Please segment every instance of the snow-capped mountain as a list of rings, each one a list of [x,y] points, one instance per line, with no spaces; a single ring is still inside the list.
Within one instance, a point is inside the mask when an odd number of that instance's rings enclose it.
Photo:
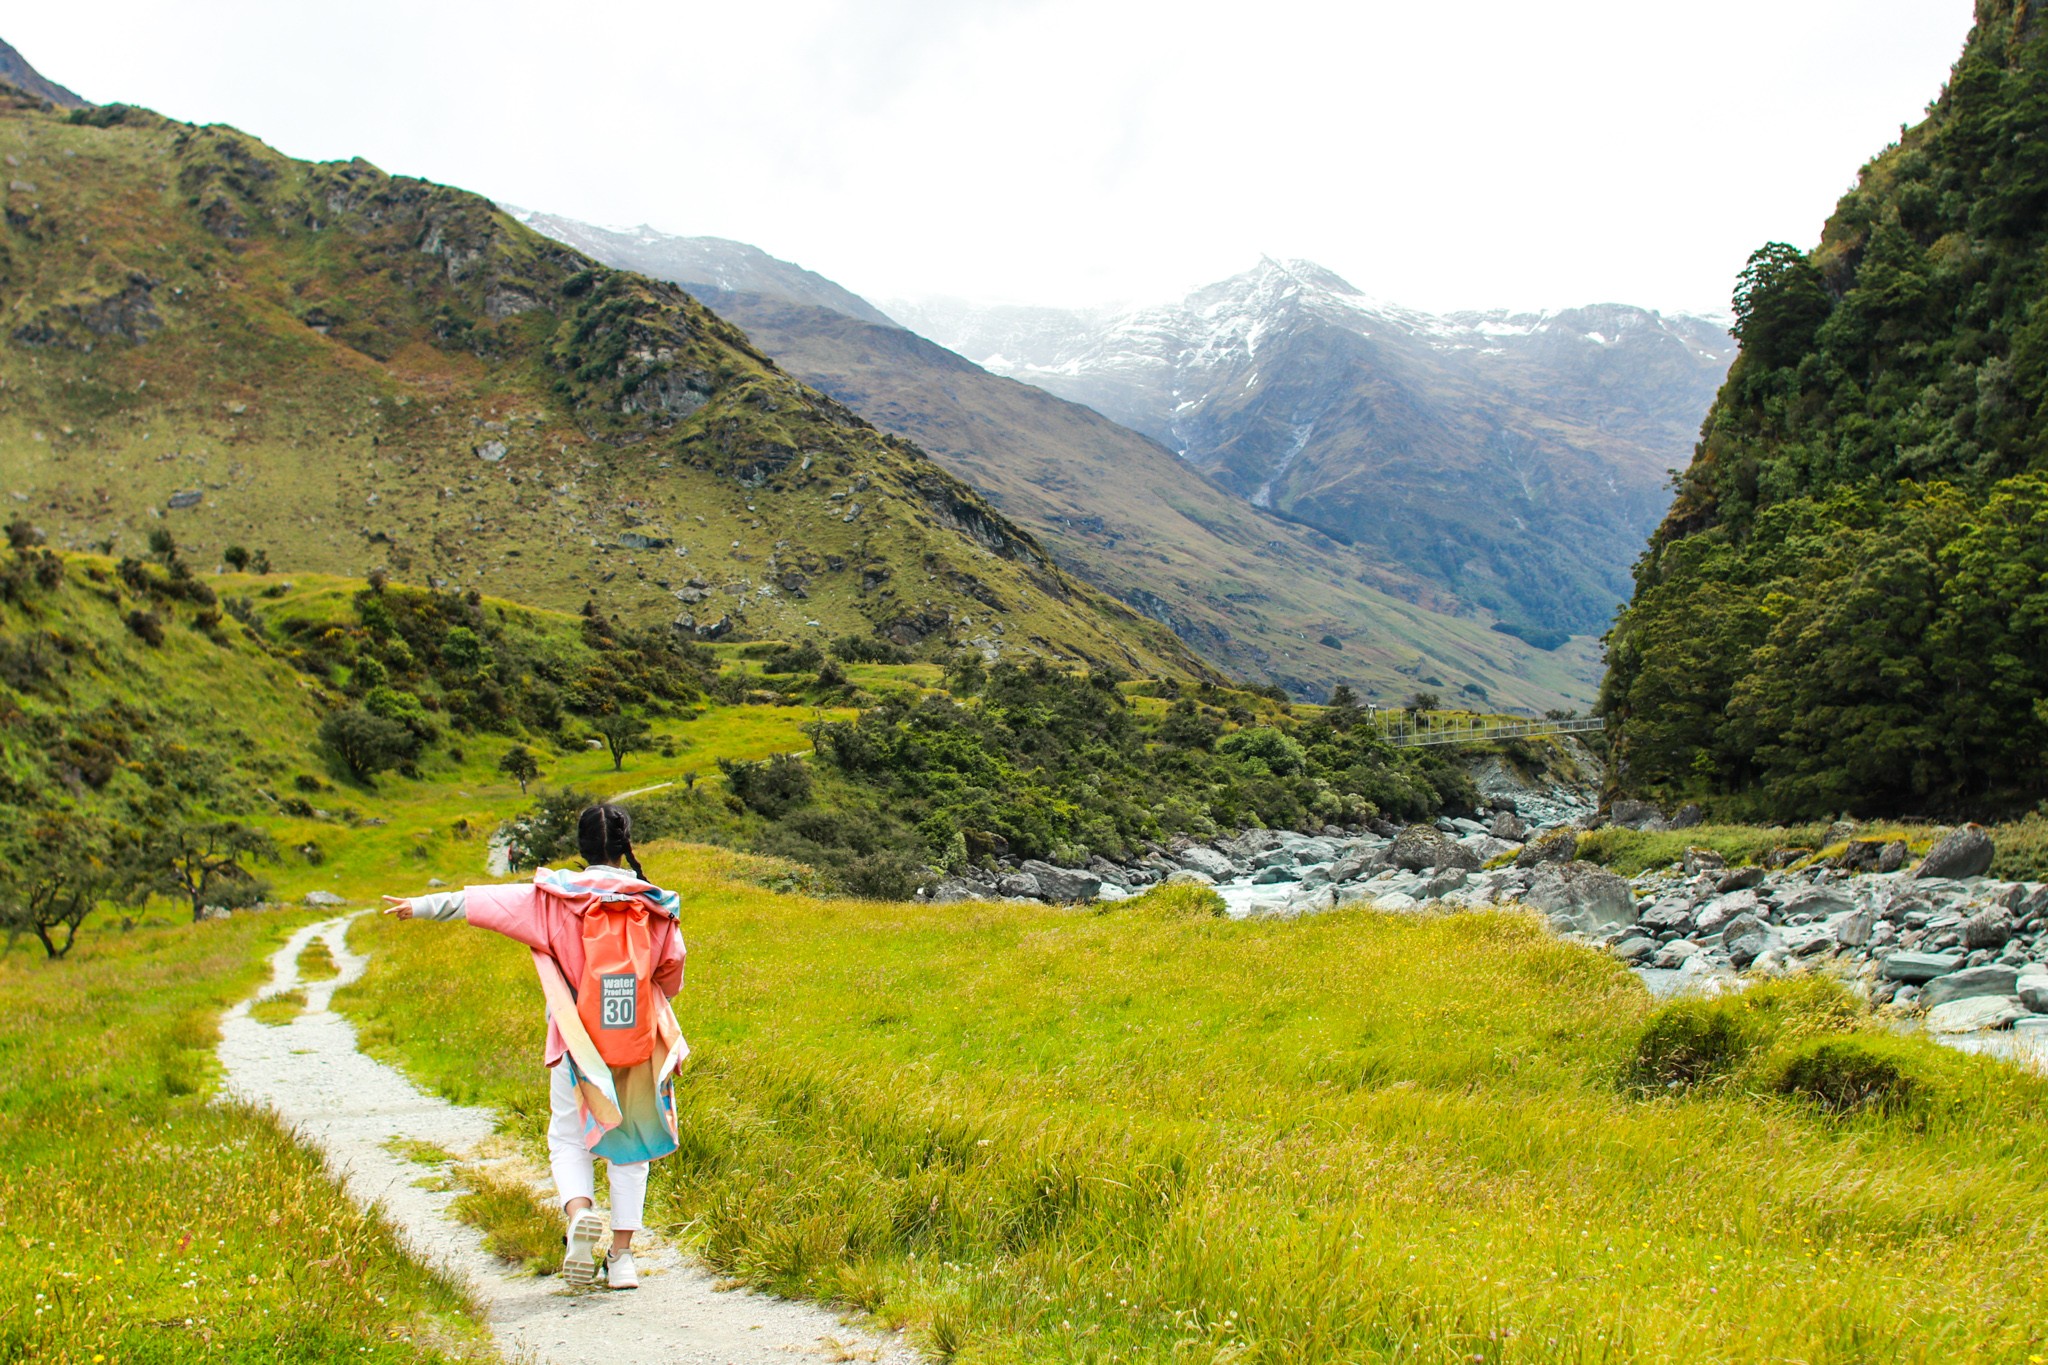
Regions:
[[[889,304],[897,320],[991,369],[1084,404],[1158,440],[1246,499],[1350,540],[1378,545],[1408,567],[1491,609],[1533,637],[1601,629],[1628,590],[1628,567],[1667,504],[1666,470],[1685,463],[1702,417],[1735,352],[1724,321],[1610,304],[1539,314],[1496,312],[1435,315],[1377,300],[1313,262],[1271,260],[1168,305],[1109,311],[974,306],[949,299]]]

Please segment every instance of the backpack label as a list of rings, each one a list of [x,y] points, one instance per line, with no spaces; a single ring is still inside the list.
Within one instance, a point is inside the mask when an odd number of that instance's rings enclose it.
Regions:
[[[631,1029],[637,1026],[638,983],[636,976],[630,973],[608,974],[601,975],[601,1029]]]

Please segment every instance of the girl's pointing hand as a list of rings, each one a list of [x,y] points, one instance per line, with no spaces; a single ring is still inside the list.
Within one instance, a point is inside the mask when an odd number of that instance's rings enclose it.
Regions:
[[[414,906],[409,898],[386,896],[382,897],[388,904],[382,913],[394,916],[400,920],[410,920],[414,914]]]

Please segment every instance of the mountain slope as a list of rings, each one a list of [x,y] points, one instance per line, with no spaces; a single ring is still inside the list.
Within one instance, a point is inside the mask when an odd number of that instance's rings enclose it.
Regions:
[[[796,374],[883,428],[915,442],[1041,538],[1076,573],[1166,624],[1206,658],[1237,675],[1275,682],[1302,697],[1321,697],[1341,681],[1378,700],[1400,700],[1421,686],[1485,698],[1493,705],[1534,711],[1588,703],[1594,659],[1585,643],[1546,653],[1493,630],[1445,591],[1384,561],[1234,498],[1151,440],[1036,387],[994,375],[894,323],[875,324],[875,310],[834,284],[747,247],[732,253],[720,239],[668,237],[651,229],[616,234],[552,215],[521,212],[524,221],[615,264],[638,262],[659,270],[744,327],[757,344]],[[750,272],[759,289],[737,292],[718,286],[717,279]]]
[[[0,39],[0,82],[9,85],[34,98],[47,101],[64,108],[89,108],[89,103],[68,89],[46,79],[12,46]]]
[[[1207,672],[1166,629],[1065,575],[1036,540],[923,455],[785,375],[731,327],[674,286],[606,268],[515,223],[476,196],[353,163],[298,163],[231,129],[190,127],[118,105],[61,116],[16,95],[0,102],[0,149],[17,161],[1,242],[0,442],[14,504],[60,543],[138,550],[148,528],[169,523],[194,557],[210,562],[230,542],[266,549],[280,567],[358,571],[383,564],[399,575],[573,608],[592,596],[628,619],[670,619],[702,634],[859,632],[1175,672]]]
[[[1689,443],[1728,359],[1729,341],[1714,323],[1611,304],[1550,315],[1466,314],[1441,318],[1369,299],[1333,273],[1306,261],[1272,261],[1167,306],[1112,313],[977,307],[952,301],[890,304],[894,316],[991,369],[1042,386],[1156,438],[1242,496],[1360,544],[1500,616],[1535,639],[1602,629],[1627,585],[1627,563],[1666,505],[1666,470]]]
[[[823,276],[773,256],[749,244],[719,237],[686,237],[663,233],[648,227],[627,230],[599,227],[556,215],[508,207],[507,211],[521,222],[608,265],[684,285],[701,296],[704,289],[755,294],[825,308],[878,326],[891,327],[898,325],[864,299]]]
[[[1305,526],[1262,513],[1200,477],[1162,447],[1081,406],[986,371],[912,333],[755,295],[702,295],[793,371],[883,427],[913,440],[1043,538],[1073,571],[1163,621],[1211,661],[1241,676],[1273,680],[1299,695],[1320,697],[1339,681],[1384,701],[1402,700],[1417,687],[1473,688],[1494,705],[1536,710],[1584,704],[1585,653],[1570,649],[1548,654],[1489,628],[1449,595]]]
[[[2048,793],[2048,425],[2048,160],[2038,150],[2048,127],[2048,27],[2035,4],[1980,0],[1968,45],[1929,117],[1863,168],[1810,254],[1777,242],[1755,252],[1737,288],[1739,353],[1666,519],[1637,569],[1635,597],[1613,631],[1603,707],[1616,724],[1625,780],[1647,791],[1691,793],[1775,815],[1992,810],[2029,805]]]

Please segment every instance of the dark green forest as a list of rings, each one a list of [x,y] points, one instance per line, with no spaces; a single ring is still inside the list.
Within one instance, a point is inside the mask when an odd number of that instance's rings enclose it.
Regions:
[[[1675,505],[1637,566],[1635,595],[1610,634],[1601,708],[1614,731],[1619,783],[1642,794],[1706,800],[1727,816],[1790,819],[1836,814],[1993,814],[2028,807],[2048,793],[2048,312],[2041,302],[2048,263],[2048,22],[2025,0],[1981,0],[1966,49],[1927,118],[1864,168],[1810,252],[1774,242],[1754,253],[1733,295],[1740,353],[1706,422],[1691,466],[1677,477]]]

